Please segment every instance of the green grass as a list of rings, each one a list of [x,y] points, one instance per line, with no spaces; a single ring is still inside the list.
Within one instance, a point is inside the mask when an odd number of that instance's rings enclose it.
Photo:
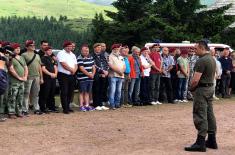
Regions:
[[[66,16],[70,19],[89,18],[89,19],[93,18],[96,12],[102,12],[105,10],[116,10],[111,6],[104,6],[91,3],[80,0],[0,0],[1,7],[0,12],[0,16],[18,16],[22,17],[29,16],[35,16],[39,18],[42,18],[46,16],[53,16],[57,18],[61,15]]]

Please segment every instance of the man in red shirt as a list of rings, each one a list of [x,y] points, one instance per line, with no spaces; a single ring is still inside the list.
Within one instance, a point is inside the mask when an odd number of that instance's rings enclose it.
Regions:
[[[153,60],[154,64],[151,69],[150,76],[150,100],[152,105],[163,104],[159,102],[159,97],[160,79],[162,71],[162,60],[160,52],[160,44],[154,44],[151,48],[150,58]]]

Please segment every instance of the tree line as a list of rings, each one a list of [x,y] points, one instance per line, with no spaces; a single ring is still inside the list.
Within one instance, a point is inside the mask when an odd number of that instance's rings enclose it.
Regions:
[[[116,12],[105,11],[105,15],[109,18],[104,18],[103,13],[97,13],[92,21],[92,28],[88,28],[84,31],[74,31],[69,26],[63,23],[69,20],[66,16],[61,16],[57,19],[53,17],[46,17],[43,19],[39,19],[35,17],[0,17],[0,40],[6,40],[23,44],[26,39],[33,39],[38,43],[42,40],[48,40],[54,48],[60,49],[64,40],[71,40],[76,42],[78,46],[84,43],[88,43],[91,45],[96,42],[106,42],[109,46],[113,43],[122,43],[130,46],[135,45],[143,46],[147,42],[181,42],[187,40],[193,42],[202,39],[206,39],[215,43],[224,43],[230,45],[235,48],[235,28],[229,28],[227,27],[235,21],[235,16],[226,16],[224,12],[232,6],[228,5],[214,10],[203,11],[199,11],[207,6],[201,5],[200,0],[192,0],[188,1],[178,0],[116,0],[112,5],[116,8]]]
[[[62,48],[62,44],[64,40],[70,40],[74,41],[79,45],[85,42],[87,42],[89,35],[88,36],[89,30],[83,32],[79,32],[73,31],[67,26],[63,23],[64,20],[68,20],[66,16],[62,16],[57,20],[56,18],[52,17],[46,17],[43,19],[39,19],[35,17],[23,17],[25,18],[19,17],[14,16],[12,17],[1,17],[0,20],[0,40],[6,40],[12,42],[16,42],[20,43],[23,47],[25,40],[32,39],[36,41],[37,45],[39,45],[40,41],[43,40],[47,40],[54,47],[52,48],[60,49]]]
[[[189,1],[177,0],[118,0],[111,4],[116,8],[117,12],[105,11],[105,14],[112,20],[105,20],[102,13],[97,13],[92,21],[93,25],[92,34],[92,40],[95,42],[106,42],[111,45],[114,42],[120,42],[130,46],[135,45],[143,46],[147,42],[161,41],[162,42],[181,42],[186,40],[193,42],[197,40],[204,39],[217,43],[225,43],[235,47],[235,43],[234,39],[235,29],[229,28],[227,27],[235,21],[234,16],[226,16],[224,12],[232,6],[228,5],[214,10],[203,10],[207,6],[202,5],[199,0],[187,0]]]

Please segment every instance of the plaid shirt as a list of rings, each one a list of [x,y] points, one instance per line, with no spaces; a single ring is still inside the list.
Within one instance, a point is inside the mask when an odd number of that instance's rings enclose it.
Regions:
[[[162,55],[163,64],[162,65],[163,70],[165,71],[168,70],[168,69],[169,67],[174,65],[174,61],[173,57],[169,56],[164,56]],[[166,74],[163,74],[162,77],[166,77],[170,78],[170,73],[171,72],[167,71]]]
[[[193,76],[194,71],[194,67],[196,63],[197,60],[199,59],[198,56],[194,55],[190,56],[188,58],[190,73],[189,71],[190,74],[189,75],[190,77]]]

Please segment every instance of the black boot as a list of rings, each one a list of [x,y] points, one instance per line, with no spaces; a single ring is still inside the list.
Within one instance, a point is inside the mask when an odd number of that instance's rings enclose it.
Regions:
[[[185,151],[196,152],[206,152],[205,137],[198,135],[197,139],[195,143],[189,147],[185,147]]]
[[[216,140],[216,136],[213,132],[212,134],[208,133],[208,138],[206,142],[206,147],[209,148],[214,149],[218,149],[218,146]]]

